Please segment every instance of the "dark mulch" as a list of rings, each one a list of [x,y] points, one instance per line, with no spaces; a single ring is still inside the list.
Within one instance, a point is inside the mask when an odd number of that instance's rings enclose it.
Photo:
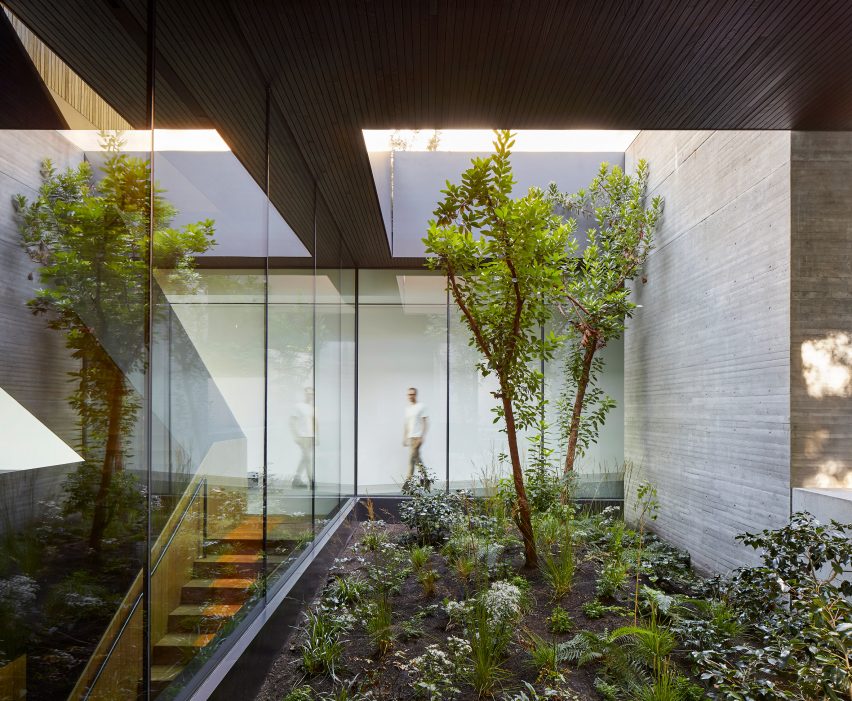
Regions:
[[[517,548],[505,554],[514,569],[531,583],[534,606],[524,616],[505,665],[510,677],[503,687],[506,691],[519,688],[523,680],[536,683],[537,671],[529,661],[529,654],[521,643],[524,631],[531,631],[546,639],[569,640],[578,629],[609,630],[632,622],[632,618],[607,613],[601,619],[588,619],[580,607],[595,598],[595,583],[602,564],[588,557],[582,549],[578,553],[578,565],[572,591],[558,602],[552,600],[550,590],[539,571],[524,570],[522,551]],[[357,626],[347,634],[344,657],[339,676],[343,681],[356,677],[380,699],[390,701],[405,701],[416,698],[409,673],[403,669],[403,663],[422,654],[428,645],[441,642],[451,635],[462,635],[459,631],[447,631],[448,619],[441,607],[436,607],[423,621],[423,636],[413,640],[397,639],[392,650],[382,658],[376,655],[365,632]],[[466,597],[466,586],[447,565],[445,557],[433,552],[429,565],[440,573],[434,596],[425,597],[415,575],[409,575],[399,594],[392,598],[394,621],[397,627],[414,617],[418,611],[433,604],[440,604],[445,597],[458,601]],[[299,649],[300,633],[293,636],[289,645],[275,661],[258,696],[257,701],[278,701],[299,684],[307,684],[319,691],[331,691],[334,685],[328,677],[307,678],[302,669]],[[593,687],[594,669],[567,667],[563,670],[569,686],[581,698],[598,699]],[[573,631],[555,636],[547,630],[547,619],[557,603],[568,612],[575,624]],[[409,531],[404,525],[387,525],[393,538],[402,537]],[[341,557],[354,557],[352,546],[363,533],[359,527]],[[469,686],[458,698],[470,701],[479,698]],[[628,609],[632,606],[625,593],[620,603]],[[350,562],[344,569],[355,569]]]

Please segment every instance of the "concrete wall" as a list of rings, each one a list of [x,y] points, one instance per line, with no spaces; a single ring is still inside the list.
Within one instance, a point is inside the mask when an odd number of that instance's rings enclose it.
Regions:
[[[12,199],[17,193],[34,198],[41,183],[40,166],[44,158],[51,158],[59,169],[78,163],[82,156],[80,151],[54,131],[0,130],[0,359],[0,386],[49,429],[72,447],[78,443],[76,419],[67,402],[71,387],[66,374],[75,367],[65,347],[62,334],[48,329],[44,318],[34,317],[25,305],[39,286],[37,268],[21,247]],[[39,499],[50,498],[58,489],[68,468],[56,467],[0,475],[0,529],[19,525],[37,513]],[[17,440],[19,436],[5,434],[0,428],[0,450],[5,441]]]
[[[634,300],[642,306],[628,325],[625,340],[625,458],[635,465],[626,488],[635,497],[635,487],[642,478],[655,484],[662,504],[655,529],[671,542],[690,550],[699,569],[722,571],[755,560],[752,552],[733,540],[737,533],[782,525],[788,517],[790,498],[789,368],[790,364],[790,132],[641,132],[626,154],[626,167],[631,170],[640,157],[650,161],[650,194],[664,196],[666,209],[647,268],[647,284],[638,283]]]
[[[447,180],[458,184],[463,172],[470,167],[472,158],[488,157],[489,152],[423,151],[396,151],[391,164],[391,152],[374,152],[370,156],[379,201],[391,245],[392,255],[396,257],[421,257],[426,255],[422,239],[426,235],[429,221],[446,185]],[[515,197],[523,197],[531,186],[546,188],[551,181],[556,182],[562,191],[573,192],[586,186],[597,173],[601,162],[624,166],[624,154],[620,152],[519,152],[512,153],[511,162],[516,183],[512,192]]]
[[[804,133],[793,132],[791,155],[792,218],[791,333],[791,363],[790,370],[792,426],[791,447],[791,470],[793,487],[852,488],[852,134],[843,132]]]
[[[39,286],[37,264],[32,262],[22,248],[12,201],[13,195],[22,194],[33,199],[41,182],[40,167],[44,158],[51,158],[59,169],[81,161],[81,152],[55,132],[0,130],[0,329],[0,358],[0,385],[29,411],[67,442],[75,444],[75,419],[65,399],[71,390],[66,374],[72,367],[61,333],[47,329],[45,319],[33,316],[26,305]],[[27,279],[32,272],[33,280]]]

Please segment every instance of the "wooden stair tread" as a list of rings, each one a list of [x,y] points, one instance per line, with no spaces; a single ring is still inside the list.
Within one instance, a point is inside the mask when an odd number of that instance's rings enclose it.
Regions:
[[[184,665],[176,664],[171,665],[153,665],[150,667],[151,681],[155,683],[171,682],[177,677],[184,668]]]
[[[155,647],[191,647],[198,648],[205,647],[209,642],[215,638],[215,634],[209,633],[194,633],[168,632],[156,643]]]
[[[243,605],[241,604],[181,604],[169,614],[173,616],[193,616],[209,618],[228,618],[237,614]]]
[[[247,589],[254,584],[256,580],[252,578],[216,578],[214,579],[195,579],[191,580],[184,585],[185,588],[227,589]]]
[[[260,553],[230,553],[226,554],[217,554],[207,555],[194,561],[197,563],[215,563],[238,564],[252,564],[258,562],[262,562],[262,557]]]
[[[249,564],[260,563],[263,559],[260,553],[228,553],[226,554],[210,554],[195,560],[196,563],[209,564]],[[267,555],[267,562],[279,562],[284,560],[286,556],[276,555]]]

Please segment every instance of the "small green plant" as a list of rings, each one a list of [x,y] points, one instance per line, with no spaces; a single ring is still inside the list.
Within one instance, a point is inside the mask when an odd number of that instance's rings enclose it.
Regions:
[[[527,632],[526,636],[527,638],[526,643],[530,653],[531,664],[538,670],[539,679],[552,679],[558,677],[558,670],[561,659],[561,651],[558,642],[554,639],[548,640],[531,632]]]
[[[308,686],[298,686],[288,693],[282,698],[282,701],[314,701],[313,690]]]
[[[607,698],[621,699],[634,697],[658,678],[669,665],[669,655],[675,646],[675,640],[670,632],[652,623],[651,627],[639,626],[624,626],[610,632],[597,633],[592,631],[582,631],[560,648],[565,661],[573,662],[579,666],[594,663],[598,663],[603,684],[598,690]],[[611,696],[610,691],[613,686],[620,690],[621,695]]]
[[[373,521],[371,520],[364,523],[363,528],[364,532],[361,541],[362,546],[369,552],[373,553],[377,552],[380,548],[387,540],[384,529],[384,522],[380,521]]]
[[[403,495],[411,497],[400,504],[400,520],[411,528],[420,545],[441,545],[446,541],[454,525],[462,518],[465,494],[431,490],[435,477],[421,464],[416,475],[406,481],[401,490]]]
[[[555,634],[563,634],[571,631],[574,627],[574,623],[567,611],[560,606],[556,606],[548,618],[548,630]]]
[[[647,482],[643,482],[637,487],[638,519],[639,531],[638,536],[637,557],[635,579],[634,606],[634,625],[638,624],[639,610],[640,576],[642,569],[642,562],[644,535],[647,519],[656,521],[659,504],[656,487]]]
[[[611,557],[606,561],[599,577],[596,583],[596,594],[599,599],[611,600],[615,599],[627,580],[629,565],[620,558]]]
[[[607,605],[596,599],[582,604],[581,609],[586,617],[590,619],[598,619],[607,614],[625,615],[629,612],[624,607],[616,605]]]
[[[554,599],[559,599],[569,592],[573,584],[576,564],[574,554],[572,512],[562,513],[552,510],[543,515],[538,515],[534,522],[535,537],[539,548],[539,559],[544,579],[548,582],[553,592]]]
[[[496,624],[484,601],[479,597],[473,605],[470,618],[468,622],[469,643],[471,652],[470,659],[469,681],[480,698],[492,695],[494,688],[510,676],[503,665],[509,635],[504,624]]]
[[[411,565],[413,570],[417,572],[423,568],[427,564],[432,553],[432,548],[429,546],[416,546],[411,549],[410,557],[411,555]]]
[[[425,597],[430,597],[434,595],[436,590],[436,583],[439,578],[439,574],[436,570],[429,568],[423,569],[418,573],[418,580],[421,585],[423,593]]]
[[[454,566],[456,574],[463,583],[467,584],[470,580],[475,571],[476,565],[476,560],[473,558],[466,555],[460,555],[455,558]]]
[[[429,645],[421,656],[415,658],[403,666],[414,679],[414,688],[418,697],[432,701],[446,701],[458,695],[461,678],[468,673],[470,646],[465,640],[451,636],[447,641],[446,650],[437,644]]]
[[[554,599],[559,599],[569,593],[573,585],[575,570],[575,561],[572,543],[562,543],[551,550],[540,553],[540,563],[543,576],[552,589]]]
[[[334,607],[351,607],[361,602],[365,595],[367,587],[365,581],[356,575],[349,575],[347,576],[337,576],[333,582],[326,589],[323,596],[325,601]]]
[[[327,674],[336,679],[336,668],[343,653],[343,642],[340,638],[341,629],[339,623],[334,620],[326,612],[309,610],[306,614],[306,620],[303,628],[305,639],[301,647],[302,663],[306,673],[310,675]]]
[[[367,608],[365,620],[365,626],[371,643],[381,656],[385,655],[393,645],[394,635],[392,620],[392,605],[389,595],[383,592],[370,602]]]
[[[402,622],[400,626],[401,633],[400,637],[404,640],[414,640],[422,637],[424,632],[423,627],[423,621],[426,616],[426,610],[420,610],[408,619]]]

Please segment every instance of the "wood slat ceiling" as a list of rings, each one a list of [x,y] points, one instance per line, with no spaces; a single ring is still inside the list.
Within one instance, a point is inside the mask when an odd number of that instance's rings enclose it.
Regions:
[[[317,227],[318,252],[336,249],[330,237],[343,236],[342,254],[363,267],[398,266],[418,262],[391,260],[361,130],[365,128],[462,128],[507,126],[515,128],[712,129],[852,129],[852,3],[847,0],[607,0],[570,2],[553,0],[306,0],[241,2],[237,0],[158,0],[157,125],[178,128],[215,125],[259,183],[265,181],[265,97],[268,84],[273,99],[270,163],[272,200],[309,248],[313,251],[313,203],[322,202],[329,212]],[[9,7],[132,123],[144,122],[145,0],[7,0]]]

